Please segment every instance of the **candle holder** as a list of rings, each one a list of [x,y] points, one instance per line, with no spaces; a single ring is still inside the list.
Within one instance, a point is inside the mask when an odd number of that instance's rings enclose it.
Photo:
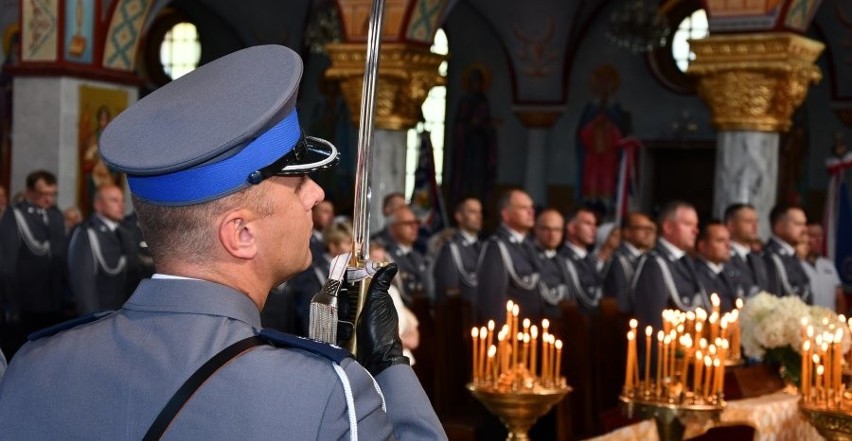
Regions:
[[[686,401],[677,403],[662,400],[658,400],[653,397],[649,399],[631,396],[620,395],[620,404],[625,415],[629,418],[654,418],[660,441],[679,441],[683,439],[686,425],[691,424],[706,426],[708,422],[718,422],[721,413],[725,407],[725,403],[722,399],[711,401],[695,400],[691,402]]]
[[[852,409],[848,406],[842,406],[839,408],[826,408],[821,406],[807,405],[800,401],[799,409],[807,417],[809,421],[823,437],[830,441],[852,441]]]
[[[524,441],[529,440],[528,431],[537,420],[548,412],[552,407],[563,399],[572,389],[564,383],[553,387],[536,387],[528,390],[502,391],[489,386],[476,385],[468,382],[467,388],[477,400],[481,402],[489,411],[500,419],[509,432],[506,441],[519,440]]]

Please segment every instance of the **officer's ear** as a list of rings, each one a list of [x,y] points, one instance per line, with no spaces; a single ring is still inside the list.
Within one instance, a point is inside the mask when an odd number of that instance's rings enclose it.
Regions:
[[[257,224],[250,223],[250,220],[256,217],[251,211],[244,209],[238,209],[227,213],[221,220],[218,225],[218,234],[219,240],[226,252],[232,256],[239,259],[252,259],[257,255],[258,247]]]

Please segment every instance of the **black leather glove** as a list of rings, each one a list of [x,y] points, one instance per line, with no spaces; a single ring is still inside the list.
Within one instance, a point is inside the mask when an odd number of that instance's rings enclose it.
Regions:
[[[337,341],[339,346],[345,347],[352,338],[354,334],[359,291],[359,282],[348,282],[346,275],[344,275],[344,279],[338,292],[338,316]]]
[[[399,333],[398,317],[392,298],[387,292],[392,280],[398,269],[396,264],[392,263],[376,271],[370,284],[362,311],[356,327],[357,343],[356,359],[374,376],[379,375],[384,369],[397,364],[409,364],[409,359],[403,355],[403,348]]]

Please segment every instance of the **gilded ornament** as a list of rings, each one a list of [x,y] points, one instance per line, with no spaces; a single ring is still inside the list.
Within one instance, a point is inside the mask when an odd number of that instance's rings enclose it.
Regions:
[[[445,56],[432,53],[426,46],[395,43],[382,45],[378,75],[375,117],[376,128],[390,130],[404,130],[414,127],[421,118],[420,109],[431,88],[445,83],[445,79],[438,73],[438,68]],[[331,67],[324,73],[327,79],[339,81],[344,98],[350,110],[353,124],[358,125],[360,116],[360,104],[365,62],[365,45],[358,43],[327,44],[326,49],[332,62]]]
[[[713,123],[719,130],[751,130],[772,132],[785,131],[790,128],[792,113],[803,101],[811,84],[821,80],[821,71],[814,63],[824,48],[822,43],[792,33],[761,33],[757,34],[711,36],[689,42],[696,56],[686,73],[698,77],[698,91],[713,113]]]

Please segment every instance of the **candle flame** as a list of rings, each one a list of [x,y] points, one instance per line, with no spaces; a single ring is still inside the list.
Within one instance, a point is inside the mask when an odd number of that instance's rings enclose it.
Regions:
[[[718,294],[714,292],[715,293],[712,293],[710,297],[711,303],[713,307],[719,307],[720,305],[720,299]]]
[[[634,329],[638,327],[638,320],[634,318],[635,319],[631,319],[629,323],[630,328]]]
[[[471,334],[472,338],[478,338],[479,333],[479,329],[475,327],[473,328],[472,329]]]
[[[493,331],[495,328],[495,324],[494,320],[489,320],[487,326],[489,331]]]
[[[538,335],[538,329],[536,325],[532,325],[530,331],[530,333],[533,339],[536,339]]]
[[[495,345],[491,345],[489,348],[488,353],[488,357],[492,358],[496,355],[497,349]]]
[[[651,326],[647,326],[645,330],[646,337],[651,337],[652,333],[653,335],[653,330]]]
[[[561,340],[556,340],[555,345],[557,350],[561,350],[563,346],[563,344]]]

